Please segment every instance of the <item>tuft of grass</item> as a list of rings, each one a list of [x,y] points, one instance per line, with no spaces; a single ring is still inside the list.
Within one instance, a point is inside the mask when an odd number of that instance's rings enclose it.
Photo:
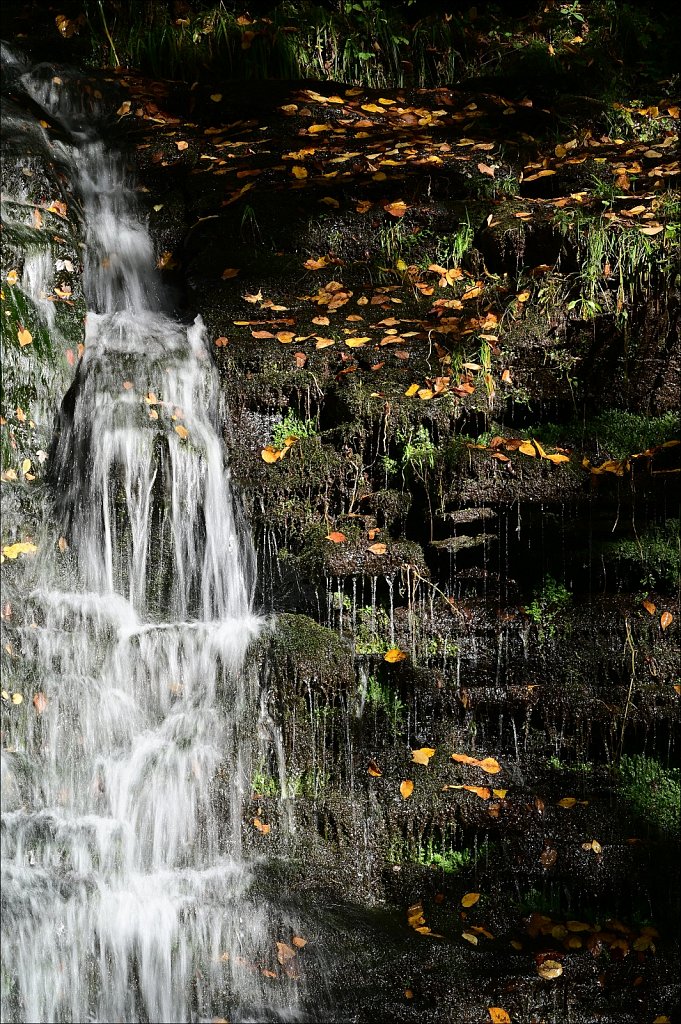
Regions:
[[[617,769],[622,788],[622,796],[636,815],[649,825],[651,829],[667,839],[678,839],[681,832],[681,771],[677,768],[666,768],[657,760],[644,755],[622,756]]]

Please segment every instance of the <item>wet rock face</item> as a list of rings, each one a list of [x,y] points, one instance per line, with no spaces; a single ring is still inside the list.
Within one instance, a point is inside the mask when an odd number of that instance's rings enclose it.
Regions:
[[[280,889],[308,922],[309,968],[343,1020],[437,1021],[497,1004],[501,975],[506,1002],[521,1019],[636,1020],[671,1006],[678,877],[678,608],[678,282],[668,254],[626,218],[639,200],[618,198],[615,223],[590,189],[586,121],[569,133],[585,162],[558,166],[547,125],[490,176],[495,141],[513,120],[489,96],[382,93],[406,113],[389,121],[370,89],[358,101],[334,84],[308,92],[264,85],[243,110],[216,108],[203,93],[129,76],[119,75],[115,103],[134,101],[116,127],[140,169],[158,263],[186,306],[204,317],[232,416],[228,459],[259,553],[259,601],[278,615],[253,656],[265,689],[267,730],[244,821],[245,839],[258,854],[286,856]],[[35,151],[19,197],[49,220],[51,260],[74,266],[72,302],[78,302],[78,234],[69,217],[44,211],[58,181],[48,158]],[[17,303],[12,325],[31,327],[35,348],[16,347],[17,380],[43,334]],[[526,165],[552,160],[551,188],[517,180]],[[24,272],[24,237],[16,235],[4,271]],[[563,968],[552,987],[536,970],[549,958]],[[477,148],[475,160],[449,160],[463,137]],[[15,381],[5,414],[20,437]],[[82,340],[75,325],[54,365]],[[595,273],[594,236],[607,246]],[[655,129],[660,145],[671,135],[664,119]],[[471,890],[482,895],[470,908],[460,902]],[[42,230],[13,220],[11,230]]]

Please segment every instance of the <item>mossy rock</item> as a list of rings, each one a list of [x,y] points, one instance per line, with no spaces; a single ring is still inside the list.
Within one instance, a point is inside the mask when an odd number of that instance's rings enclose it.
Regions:
[[[277,617],[271,633],[265,638],[268,648],[268,657],[276,675],[286,682],[294,679],[299,683],[319,684],[324,690],[353,685],[355,680],[352,647],[334,631],[322,626],[304,614],[282,613]]]

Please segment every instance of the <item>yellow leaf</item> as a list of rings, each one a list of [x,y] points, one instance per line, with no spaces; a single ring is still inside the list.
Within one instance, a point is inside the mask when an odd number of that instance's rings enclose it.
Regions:
[[[310,258],[302,264],[306,269],[313,270],[317,270],[322,269],[328,265],[328,258],[325,256],[315,258]]]
[[[293,176],[297,179],[304,179],[308,177],[308,173],[307,169],[299,165],[294,165],[292,168],[292,172]]]
[[[340,204],[338,200],[330,196],[326,196],[319,199],[318,201],[323,204],[336,209],[340,208]]]
[[[215,93],[210,95],[211,102],[212,101],[217,103],[222,100],[222,94],[220,93]]]
[[[563,972],[563,967],[559,962],[551,959],[547,959],[537,967],[537,972],[539,976],[546,980],[552,980],[561,976]]]
[[[410,385],[408,389],[404,393],[406,397],[413,397],[418,392],[419,388],[419,384],[413,383],[415,384]]]
[[[400,793],[403,799],[406,800],[411,797],[414,788],[414,784],[412,780],[403,780],[400,785]]]
[[[182,425],[177,425],[173,428],[178,435],[183,440],[187,438],[189,433],[186,427]]]
[[[524,454],[529,456],[536,457],[537,453],[533,445],[530,441],[525,441],[519,446],[518,451]]]
[[[673,620],[673,616],[670,612],[666,611],[661,615],[660,621],[660,625],[662,630],[666,630]]]
[[[290,344],[295,337],[295,332],[285,331],[281,331],[283,332],[278,332],[275,336],[278,341],[283,344]]]
[[[511,1024],[511,1019],[506,1010],[498,1007],[488,1007],[488,1012],[492,1024]]]
[[[424,747],[412,751],[412,762],[426,766],[429,764],[429,760],[435,755],[435,748]]]
[[[17,336],[21,347],[24,347],[32,343],[33,339],[32,335],[29,330],[20,325],[17,332]]]
[[[417,391],[418,397],[422,400],[431,400],[434,396],[434,392],[430,389],[426,388],[422,388]]]
[[[2,548],[2,553],[4,557],[13,560],[22,554],[33,554],[37,551],[37,547],[35,544],[28,542],[18,542],[11,545],[7,545]]]
[[[316,134],[332,130],[330,126],[326,124],[311,124],[307,129],[308,134]]]
[[[7,273],[6,278],[9,285],[14,285],[18,282],[19,278],[18,272],[14,268]]]
[[[462,934],[462,938],[468,942],[473,945],[477,945],[479,940],[477,936],[471,932],[465,931]]]
[[[357,347],[361,347],[367,344],[371,339],[370,337],[355,337],[353,338],[346,339],[346,345],[352,348]]]
[[[368,103],[361,106],[361,109],[367,112],[383,113],[382,107],[381,107],[376,104],[372,103]]]
[[[561,799],[557,803],[557,805],[566,809],[570,809],[574,807],[577,803],[577,799],[573,797],[566,797]]]
[[[13,693],[11,700],[14,705],[20,705],[23,701],[23,696],[19,693]]]
[[[405,660],[407,658],[407,654],[398,648],[392,648],[388,650],[384,656],[385,661],[392,664]]]
[[[24,459],[21,465],[22,474],[26,474],[30,471],[32,464],[30,459]]]
[[[268,446],[261,451],[261,457],[266,463],[271,464],[277,462],[281,457],[281,451],[278,450],[271,446]]]
[[[503,800],[506,796],[508,791],[507,789],[493,789],[493,796]]]
[[[461,905],[466,908],[470,908],[478,902],[480,898],[480,893],[470,892],[464,895],[461,900]]]

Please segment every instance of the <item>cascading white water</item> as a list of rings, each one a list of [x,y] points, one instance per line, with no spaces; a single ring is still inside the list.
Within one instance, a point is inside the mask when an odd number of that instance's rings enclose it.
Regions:
[[[217,377],[200,319],[187,329],[165,314],[149,235],[137,211],[120,159],[88,130],[79,89],[42,72],[23,75],[25,91],[65,127],[74,144],[54,143],[82,202],[86,232],[85,285],[89,308],[84,353],[62,411],[50,461],[56,501],[40,548],[38,585],[14,613],[23,675],[47,702],[25,717],[3,753],[3,1020],[22,1022],[185,1022],[216,1018],[244,1021],[298,1019],[294,983],[282,975],[276,997],[261,970],[275,943],[268,911],[248,898],[250,873],[240,854],[242,798],[249,781],[249,717],[257,713],[253,679],[242,668],[247,647],[263,625],[252,609],[253,559],[250,540],[233,509],[220,432],[223,411]]]

